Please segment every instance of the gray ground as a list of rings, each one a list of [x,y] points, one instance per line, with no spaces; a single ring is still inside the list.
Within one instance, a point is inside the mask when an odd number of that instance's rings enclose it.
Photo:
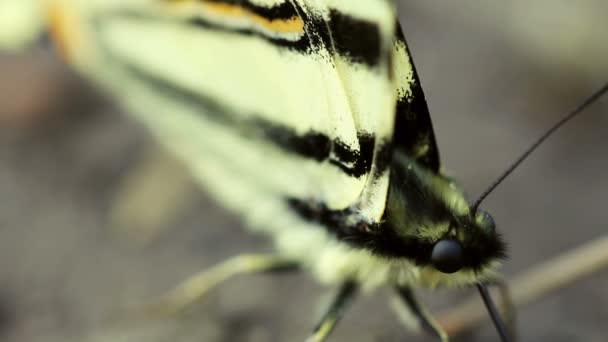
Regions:
[[[0,58],[0,117],[9,117],[23,111],[21,122],[0,121],[0,335],[1,341],[301,341],[311,328],[318,296],[328,292],[305,275],[249,276],[228,283],[181,321],[116,322],[120,309],[152,299],[187,275],[241,251],[269,250],[265,240],[242,231],[237,219],[224,212],[192,184],[177,165],[170,162],[157,181],[158,189],[178,189],[178,202],[146,241],[120,227],[120,219],[109,218],[133,176],[129,177],[146,158],[163,158],[152,145],[142,129],[106,102],[46,53],[39,51],[26,56]],[[481,7],[473,0],[459,6],[430,1],[402,7],[402,17],[432,112],[443,162],[474,196],[495,178],[516,155],[563,113],[608,79],[607,6],[601,1],[588,1],[576,8],[554,2],[552,7],[528,7],[521,1],[499,7]],[[604,100],[549,141],[487,200],[484,207],[492,212],[510,246],[510,257],[505,266],[507,276],[605,233],[608,220],[607,193],[608,100]],[[605,270],[519,310],[519,324],[522,341],[605,341],[608,335],[608,275]],[[388,306],[386,292],[356,301],[330,341],[412,341],[421,339],[402,330]],[[454,294],[422,294],[436,308],[453,301]],[[478,341],[497,340],[488,323],[473,334]],[[153,196],[162,192],[151,187],[150,206],[163,207]]]

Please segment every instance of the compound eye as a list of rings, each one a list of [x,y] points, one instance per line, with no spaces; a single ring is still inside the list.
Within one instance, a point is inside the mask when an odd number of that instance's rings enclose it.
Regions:
[[[431,262],[435,269],[443,273],[454,273],[460,270],[463,266],[463,249],[459,241],[452,239],[442,239],[437,242],[433,248],[431,256]]]
[[[484,211],[480,210],[479,209],[475,216],[475,220],[478,225],[487,232],[490,233],[494,233],[496,228],[495,227],[495,222],[490,214]]]

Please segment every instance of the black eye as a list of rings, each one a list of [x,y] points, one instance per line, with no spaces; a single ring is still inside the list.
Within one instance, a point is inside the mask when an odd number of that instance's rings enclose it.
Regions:
[[[443,273],[453,273],[458,271],[462,268],[463,256],[463,250],[461,245],[457,240],[451,239],[441,239],[434,245],[431,256],[431,263],[436,269]]]

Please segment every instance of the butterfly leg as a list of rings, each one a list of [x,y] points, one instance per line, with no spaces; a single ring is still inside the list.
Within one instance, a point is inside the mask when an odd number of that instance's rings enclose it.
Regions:
[[[326,339],[341,318],[357,292],[357,284],[353,282],[347,282],[341,286],[338,292],[333,298],[329,306],[316,326],[312,334],[307,338],[306,342],[321,342]]]
[[[447,334],[426,308],[416,299],[412,290],[408,287],[397,287],[396,290],[400,304],[404,304],[406,307],[407,313],[402,310],[397,310],[397,312],[401,317],[402,321],[406,322],[406,323],[411,321],[410,313],[411,315],[412,313],[416,321],[413,323],[431,335],[443,342],[448,342],[449,338]]]
[[[294,270],[299,268],[299,264],[295,262],[276,255],[251,254],[249,255],[239,255],[224,261],[187,279],[180,284],[163,297],[160,301],[149,308],[148,313],[155,315],[171,315],[177,313],[192,304],[201,299],[207,292],[230,278],[240,274],[264,272],[277,272],[281,271]]]

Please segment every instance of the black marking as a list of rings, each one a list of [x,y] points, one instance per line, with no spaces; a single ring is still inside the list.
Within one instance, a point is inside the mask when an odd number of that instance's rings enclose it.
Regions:
[[[378,25],[373,22],[355,18],[332,8],[330,11],[330,19],[328,23],[334,48],[341,55],[348,57],[351,62],[365,64],[369,66],[375,66],[379,64],[382,48],[382,39]]]
[[[337,166],[346,173],[358,177],[368,173],[371,169],[373,159],[375,143],[375,138],[372,134],[366,133],[359,133],[357,136],[359,143],[359,150],[354,150],[344,143],[338,140],[334,142],[331,163]]]
[[[326,161],[342,170],[346,174],[352,177],[358,178],[369,173],[372,165],[374,144],[374,137],[366,133],[358,134],[358,138],[360,146],[360,150],[353,149],[339,139],[331,139],[326,135],[312,130],[302,135],[298,135],[294,130],[286,126],[276,124],[267,120],[259,119],[246,120],[241,126],[244,132],[254,127],[259,135],[274,143],[274,145],[286,151],[321,162]]]
[[[209,119],[232,128],[239,134],[254,138],[261,138],[272,143],[276,147],[291,153],[320,162],[328,161],[329,163],[338,167],[347,175],[357,178],[369,173],[372,165],[375,137],[368,133],[358,133],[360,150],[354,149],[337,138],[332,139],[323,133],[312,131],[303,134],[299,134],[289,127],[263,119],[259,114],[243,115],[236,114],[226,105],[221,103],[216,100],[175,84],[145,71],[138,67],[114,58],[114,62],[120,62],[125,72],[140,80],[149,87],[156,89],[155,93],[174,98],[177,102],[187,104],[196,109],[200,115],[204,115]]]
[[[305,156],[320,162],[328,159],[331,153],[332,143],[331,139],[322,133],[311,131],[303,135],[299,135],[291,128],[261,119],[253,119],[248,121],[252,126],[257,128],[262,135],[268,140],[273,142],[276,145],[302,156]]]
[[[225,4],[226,5],[238,6],[259,16],[269,20],[286,20],[299,16],[291,2],[286,0],[279,4],[269,7],[254,4],[246,0],[196,0],[196,2],[207,3]],[[164,0],[169,3],[192,2],[192,0]]]
[[[258,30],[251,28],[234,28],[221,25],[207,21],[203,18],[197,17],[188,19],[186,23],[191,26],[199,28],[221,32],[234,33],[242,35],[258,37],[275,46],[302,53],[307,54],[317,50],[317,49],[313,47],[317,46],[311,42],[308,35],[304,34],[299,38],[295,40],[285,39],[269,36]]]
[[[412,92],[411,97],[405,97],[399,98],[396,104],[395,125],[393,140],[394,148],[402,151],[413,158],[419,163],[425,166],[436,173],[439,172],[440,164],[440,160],[431,119],[423,91],[421,87],[418,75],[401,29],[399,23],[396,23],[396,35],[395,40],[404,44],[406,48],[406,52],[410,59],[413,70],[413,81],[409,86]]]
[[[359,150],[354,149],[339,139],[331,139],[325,134],[313,131],[308,132],[303,135],[299,135],[291,128],[271,122],[267,120],[256,118],[247,121],[246,125],[242,125],[246,130],[254,126],[260,135],[285,150],[321,162],[326,161],[342,170],[347,175],[358,178],[370,172],[374,155],[375,139],[373,135],[366,133],[361,133],[357,134],[358,141],[360,146]]]

